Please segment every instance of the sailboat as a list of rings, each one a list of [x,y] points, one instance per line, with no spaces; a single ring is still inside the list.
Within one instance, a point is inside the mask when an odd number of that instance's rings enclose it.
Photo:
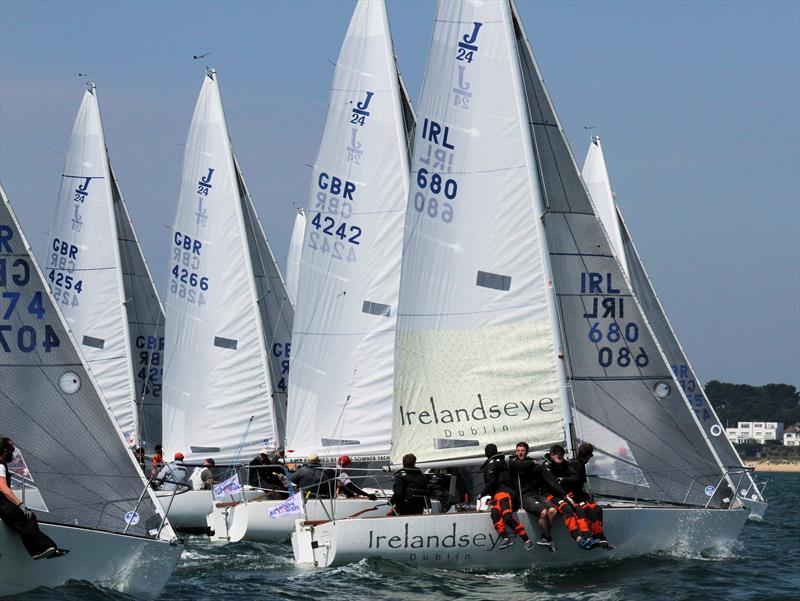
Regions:
[[[220,464],[239,465],[248,461],[264,447],[276,446],[284,437],[289,346],[294,311],[249,193],[229,138],[215,69],[206,70],[187,138],[177,213],[172,231],[168,282],[166,344],[171,356],[164,369],[163,436],[166,457],[182,451],[187,463],[199,463],[208,456]],[[170,516],[177,529],[207,529],[206,517],[212,510],[212,494],[210,490],[158,493],[165,504],[171,504]]]
[[[512,452],[518,440],[528,440],[535,455],[558,443],[572,450],[583,440],[596,447],[589,474],[592,493],[604,501],[605,531],[616,546],[603,558],[627,557],[680,546],[690,552],[732,543],[742,528],[747,512],[737,506],[728,477],[674,376],[601,225],[568,146],[513,2],[442,1],[439,5],[421,99],[412,162],[412,188],[407,209],[396,346],[394,415],[391,460],[396,466],[405,453],[414,452],[422,466],[480,465],[485,445],[492,442],[503,452]],[[494,551],[500,539],[485,511],[430,515],[333,520],[323,523],[297,521],[292,538],[295,561],[320,566],[340,565],[369,557],[452,568],[492,568],[500,561]],[[563,527],[554,529],[559,552],[525,553],[521,544],[501,552],[504,570],[541,563],[571,563],[598,559],[570,542]],[[522,511],[518,516],[532,534],[531,521]]]
[[[141,598],[158,598],[183,551],[132,456],[87,361],[83,357],[35,259],[2,187],[0,187],[0,303],[0,409],[3,433],[13,438],[17,452],[11,465],[13,493],[37,513],[41,530],[71,553],[58,559],[33,562],[17,534],[0,522],[0,596],[19,594],[41,586],[54,587],[76,580],[84,580]]]
[[[287,260],[286,275],[286,281],[287,291],[294,307],[296,303],[299,281],[300,259],[302,251],[306,225],[305,211],[299,207],[295,217]]]
[[[768,505],[752,475],[727,437],[725,431],[698,378],[690,365],[648,276],[625,223],[612,191],[599,136],[593,136],[581,172],[600,219],[612,244],[612,248],[625,272],[676,378],[688,399],[709,441],[728,472],[742,503],[751,510],[750,519],[762,520]]]
[[[151,451],[161,440],[161,381],[164,346],[164,313],[133,227],[116,177],[108,157],[100,113],[96,86],[92,83],[85,92],[73,127],[47,252],[46,279],[97,380],[118,424],[130,446],[144,446]]]
[[[337,60],[322,138],[313,169],[309,199],[305,212],[305,227],[302,241],[293,333],[287,433],[287,453],[296,461],[313,453],[332,466],[340,455],[348,455],[355,464],[388,463],[392,417],[394,346],[405,209],[409,186],[408,137],[414,126],[413,113],[396,65],[385,2],[360,0],[356,5]],[[230,541],[242,539],[266,541],[289,538],[296,515],[270,516],[270,509],[281,502],[258,500],[225,508],[225,523],[213,526],[217,536]],[[332,505],[311,499],[305,503],[306,516],[312,519],[352,515],[385,515],[387,499],[377,502],[362,498],[336,499]],[[360,487],[381,490],[380,478],[358,479],[352,469],[347,471]]]

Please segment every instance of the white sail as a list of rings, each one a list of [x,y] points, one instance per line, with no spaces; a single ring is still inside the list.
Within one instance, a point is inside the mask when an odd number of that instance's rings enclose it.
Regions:
[[[274,444],[278,436],[272,399],[273,392],[248,236],[252,221],[245,216],[240,180],[234,161],[215,72],[211,69],[205,76],[194,112],[185,149],[183,171],[176,217],[172,232],[168,281],[166,343],[169,353],[164,375],[163,424],[165,453],[183,452],[189,461],[212,455],[218,461],[234,462],[253,455],[266,444]]]
[[[298,209],[294,222],[287,261],[286,278],[287,290],[294,306],[296,306],[299,277],[300,262],[306,225],[306,219],[303,209]]]
[[[611,243],[614,253],[618,258],[623,269],[627,271],[627,261],[622,238],[619,221],[617,217],[617,207],[607,174],[603,153],[599,137],[593,137],[582,168],[582,177],[593,201],[596,212],[604,227]]]
[[[123,434],[132,446],[138,439],[138,416],[127,312],[110,170],[95,87],[91,87],[84,95],[72,132],[48,248],[45,276],[55,299],[59,304],[104,395]]]
[[[295,322],[292,337],[288,446],[299,457],[313,452],[330,457],[345,452],[355,459],[388,457],[391,426],[395,327],[397,311],[404,213],[408,190],[408,158],[405,117],[410,109],[403,106],[384,1],[360,1],[356,7],[337,61],[322,140],[314,166],[301,260]]]
[[[420,105],[412,164],[412,181],[407,212],[397,340],[396,390],[392,460],[396,464],[406,452],[414,452],[422,462],[482,457],[487,442],[509,451],[520,440],[527,440],[539,448],[565,439],[554,324],[548,304],[548,284],[537,218],[540,201],[532,164],[525,143],[527,121],[514,54],[514,38],[507,2],[443,2],[439,5]]]

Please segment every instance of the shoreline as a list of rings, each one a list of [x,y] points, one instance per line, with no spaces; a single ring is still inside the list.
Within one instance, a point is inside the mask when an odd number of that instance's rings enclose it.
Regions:
[[[778,463],[766,460],[744,460],[744,463],[749,467],[753,467],[756,472],[781,473],[800,473],[800,462],[792,462]]]

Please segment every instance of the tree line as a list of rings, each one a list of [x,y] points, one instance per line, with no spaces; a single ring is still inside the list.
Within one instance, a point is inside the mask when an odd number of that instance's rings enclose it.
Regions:
[[[782,422],[785,427],[800,421],[800,394],[794,386],[783,384],[769,384],[762,386],[754,386],[743,384],[735,384],[711,380],[705,385],[705,391],[723,426],[728,427],[735,427],[739,421],[749,422],[756,421],[765,421]]]

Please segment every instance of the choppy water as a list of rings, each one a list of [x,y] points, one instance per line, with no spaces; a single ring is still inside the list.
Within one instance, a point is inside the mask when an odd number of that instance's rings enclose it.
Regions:
[[[411,567],[385,561],[363,561],[346,567],[318,570],[294,567],[289,543],[267,545],[248,543],[214,546],[199,537],[191,537],[177,569],[162,596],[164,600],[309,599],[369,599],[394,600],[423,597],[428,601],[439,599],[566,599],[600,601],[668,599],[676,600],[755,599],[797,599],[800,588],[800,514],[796,505],[800,492],[800,474],[772,474],[761,477],[769,481],[766,491],[770,504],[764,523],[748,522],[735,548],[723,555],[703,556],[660,555],[615,562],[603,562],[571,569],[531,569],[523,571],[459,572]],[[35,591],[19,598],[29,600],[105,600],[129,599],[124,595],[86,585],[75,585],[52,590]]]

